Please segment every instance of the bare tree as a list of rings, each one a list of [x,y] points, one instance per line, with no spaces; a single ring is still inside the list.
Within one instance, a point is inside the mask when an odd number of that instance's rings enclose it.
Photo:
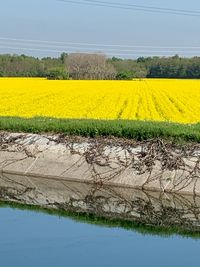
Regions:
[[[92,80],[99,79],[97,80],[111,79],[115,79],[116,73],[116,72],[113,66],[109,63],[108,63],[105,55],[93,54],[75,53],[68,55],[67,61],[67,65],[69,72],[70,76],[74,79],[88,79]]]

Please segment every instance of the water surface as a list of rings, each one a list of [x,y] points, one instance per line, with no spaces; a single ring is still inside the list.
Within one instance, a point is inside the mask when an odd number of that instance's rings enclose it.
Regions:
[[[58,266],[100,266],[138,266],[150,266],[155,267],[168,266],[198,266],[199,262],[200,239],[180,236],[174,234],[166,237],[157,235],[139,233],[133,230],[127,230],[122,228],[101,226],[75,221],[71,219],[32,211],[15,209],[8,207],[0,207],[0,252],[1,266],[5,267],[10,266],[21,266],[19,267],[32,266]]]

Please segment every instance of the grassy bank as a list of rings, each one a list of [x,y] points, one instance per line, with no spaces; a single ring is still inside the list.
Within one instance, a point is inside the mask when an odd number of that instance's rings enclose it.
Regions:
[[[15,117],[0,117],[0,131],[20,132],[41,133],[48,132],[59,133],[67,135],[76,135],[88,137],[107,136],[111,136],[139,140],[146,140],[154,138],[159,138],[168,139],[176,141],[196,142],[200,143],[200,123],[194,124],[182,124],[161,122],[141,121],[119,120],[89,120],[59,119],[39,117],[32,118],[28,119]]]

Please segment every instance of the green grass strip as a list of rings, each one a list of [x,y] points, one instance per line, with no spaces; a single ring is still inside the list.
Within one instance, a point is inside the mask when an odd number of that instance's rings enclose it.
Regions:
[[[141,121],[121,120],[104,120],[70,119],[60,119],[44,117],[25,118],[15,117],[0,117],[0,130],[14,132],[44,133],[45,132],[61,133],[67,135],[75,135],[87,137],[91,137],[104,136],[106,137],[111,136],[139,140],[146,140],[154,138],[160,138],[174,140],[180,142],[184,141],[189,142],[200,142],[200,123],[194,124],[183,124],[164,122]]]

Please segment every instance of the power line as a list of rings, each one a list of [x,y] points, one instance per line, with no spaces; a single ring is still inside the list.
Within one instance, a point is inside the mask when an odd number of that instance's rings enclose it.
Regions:
[[[155,13],[162,13],[175,15],[179,15],[195,17],[200,17],[200,11],[196,11],[179,9],[166,8],[156,7],[145,6],[129,4],[113,3],[115,2],[96,1],[84,0],[81,2],[82,1],[68,0],[55,0],[59,2],[60,2],[76,4],[81,5],[106,7],[120,9],[137,11],[141,11]]]
[[[51,45],[46,44],[30,43],[25,43],[18,41],[10,42],[12,41],[3,41],[3,43],[0,39],[0,45],[24,46],[24,45],[29,46],[43,48],[48,48],[68,50],[72,49],[75,50],[80,50],[85,51],[86,49],[89,53],[89,51],[97,52],[95,51],[107,53],[114,51],[117,52],[141,52],[139,53],[148,52],[156,53],[158,52],[162,52],[166,53],[167,52],[175,53],[177,52],[182,53],[189,52],[186,50],[174,50],[176,49],[170,50],[147,50],[138,50],[138,48],[142,48],[144,47],[139,47],[130,49],[118,48],[109,48],[111,47],[100,49],[94,48],[88,47],[90,48],[83,46],[85,47],[80,47],[69,45],[65,46]],[[192,51],[195,52],[200,52],[200,47],[198,50]]]
[[[49,49],[38,48],[13,46],[2,46],[0,43],[0,49],[18,50],[27,51],[32,51],[45,52],[60,53],[64,52],[63,50]],[[155,56],[155,51],[154,53],[151,51],[147,51],[143,50],[145,51],[134,51],[131,53],[120,53],[122,52],[116,53],[93,51],[94,54],[106,54],[110,56],[141,56],[141,54],[145,54],[149,56]],[[91,54],[92,52],[90,51],[78,51],[70,49],[67,49],[69,50],[65,52],[76,53],[80,53]],[[160,55],[163,56],[167,54],[165,53],[169,53],[169,55],[175,54],[173,52],[169,51],[156,51],[156,55]],[[191,52],[185,52],[185,54],[192,55],[194,54]],[[152,53],[154,54],[151,54]],[[164,53],[166,54],[163,54]]]
[[[95,0],[83,0],[81,1],[88,2],[97,3],[110,4],[114,5],[123,6],[139,8],[152,9],[166,11],[182,12],[187,13],[193,13],[200,14],[200,11],[194,10],[178,9],[171,8],[167,8],[151,6],[138,5],[134,4],[124,3],[123,4],[118,2],[111,2]],[[59,0],[62,1],[64,0]]]
[[[13,46],[2,46],[0,43],[0,49],[4,49],[17,50],[23,50],[32,51],[47,52],[59,53],[63,53],[65,51],[61,50],[51,49],[35,48],[29,47]],[[73,50],[68,51],[70,52],[75,53],[78,51]],[[91,53],[91,51],[86,51],[83,53]],[[97,52],[94,53],[102,54],[103,53]]]
[[[90,46],[101,48],[104,47],[108,47],[113,48],[111,47],[126,48],[137,48],[156,49],[176,49],[195,50],[199,50],[200,48],[200,46],[157,46],[137,45],[132,45],[112,44],[100,44],[94,43],[76,42],[72,42],[52,41],[44,40],[32,39],[28,39],[12,38],[0,37],[0,40],[3,41],[11,41],[13,44],[13,41],[18,42],[20,42],[28,44],[29,43],[34,44],[49,44],[51,45],[58,44],[58,47],[62,47],[70,45],[77,46],[83,46],[83,47],[87,46],[91,47]]]

